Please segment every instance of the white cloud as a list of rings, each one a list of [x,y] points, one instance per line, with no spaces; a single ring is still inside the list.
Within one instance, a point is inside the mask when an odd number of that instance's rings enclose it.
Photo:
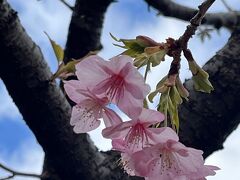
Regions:
[[[8,152],[4,152],[1,148],[0,151],[0,162],[5,164],[7,166],[17,171],[28,173],[30,173],[41,174],[43,162],[44,154],[42,150],[39,145],[35,144],[37,143],[27,140],[22,143],[20,147],[17,147],[15,151],[10,155],[11,156],[5,154]],[[17,176],[19,177],[14,178],[14,180],[26,180],[24,179],[32,180],[36,180],[36,178],[29,178],[23,177]],[[0,170],[0,177],[4,177],[7,173],[4,171]]]

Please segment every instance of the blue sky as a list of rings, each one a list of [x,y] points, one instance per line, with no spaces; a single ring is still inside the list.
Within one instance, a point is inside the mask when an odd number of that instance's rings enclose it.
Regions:
[[[102,40],[104,48],[99,54],[107,59],[121,52],[121,49],[112,45],[113,41],[109,35],[109,31],[119,38],[133,38],[138,35],[147,35],[158,41],[163,41],[169,37],[178,38],[185,29],[186,23],[169,18],[160,16],[156,16],[157,12],[151,9],[149,13],[147,6],[143,1],[135,0],[119,0],[119,2],[111,5],[107,12],[103,32]],[[43,153],[41,147],[37,144],[34,136],[23,120],[12,100],[9,96],[1,80],[0,82],[0,161],[18,170],[40,173],[43,159]],[[56,69],[56,60],[49,43],[43,32],[44,30],[56,41],[64,47],[66,40],[68,27],[71,16],[71,12],[58,0],[40,0],[42,1],[32,0],[25,1],[17,0],[7,0],[17,12],[23,25],[31,37],[41,48],[45,58],[49,64],[53,73]],[[207,163],[217,165],[223,169],[215,177],[207,178],[213,180],[240,179],[237,169],[240,165],[240,157],[239,138],[240,128],[230,136],[225,144],[225,150],[216,153],[207,159]],[[220,36],[215,31],[212,35],[212,39],[203,43],[195,36],[190,42],[190,47],[196,60],[202,65],[224,45],[230,34],[224,29],[220,29]],[[153,88],[160,78],[167,73],[169,66],[169,61],[166,60],[160,67],[153,69],[148,78],[148,82]],[[101,128],[91,133],[91,136],[99,148],[105,150],[110,149],[110,141],[100,138]],[[178,0],[176,1],[190,6],[195,7],[202,1],[198,0]],[[182,79],[189,78],[190,74],[186,64],[183,60],[181,74]],[[215,11],[226,10],[219,0],[210,10]],[[233,7],[237,7],[238,0],[229,0],[229,4]],[[70,0],[69,3],[73,4],[74,0]],[[0,178],[3,173],[0,169]],[[15,178],[15,180],[19,180],[22,178]]]

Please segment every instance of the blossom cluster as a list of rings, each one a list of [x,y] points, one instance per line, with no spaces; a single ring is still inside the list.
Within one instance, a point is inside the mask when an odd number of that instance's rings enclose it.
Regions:
[[[146,180],[172,180],[176,179],[185,180],[205,179],[206,176],[215,175],[215,170],[219,169],[218,167],[205,165],[202,155],[203,151],[187,147],[179,142],[179,138],[175,131],[168,127],[160,127],[156,128],[156,124],[160,124],[164,119],[164,115],[160,112],[154,110],[143,108],[143,102],[145,98],[150,91],[150,87],[145,82],[143,77],[134,66],[131,57],[125,55],[117,56],[107,61],[95,55],[84,59],[75,66],[78,80],[64,81],[64,87],[66,92],[70,99],[76,103],[72,110],[72,114],[70,124],[74,126],[75,133],[85,133],[95,129],[100,125],[100,120],[103,119],[106,128],[102,132],[103,137],[112,139],[112,143],[113,149],[121,152],[121,163],[128,174],[132,176],[138,176],[145,177]],[[127,121],[123,121],[114,110],[108,108],[110,103],[117,105],[119,109],[129,116],[131,120]]]

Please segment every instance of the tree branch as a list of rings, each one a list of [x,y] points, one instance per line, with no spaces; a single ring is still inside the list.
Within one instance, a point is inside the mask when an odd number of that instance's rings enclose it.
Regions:
[[[188,46],[188,42],[190,39],[195,33],[197,29],[197,28],[201,23],[207,11],[210,7],[215,1],[216,0],[205,0],[202,4],[198,6],[198,10],[195,16],[190,20],[190,24],[187,27],[185,31],[181,37],[177,40],[175,40],[171,39],[172,43],[171,47],[168,53],[168,55],[173,57],[173,61],[172,61],[168,75],[168,77],[173,76],[175,76],[176,77],[179,73],[181,58],[181,54],[183,50],[185,56],[186,53],[184,52],[186,51]]]
[[[102,46],[100,41],[102,28],[104,19],[104,15],[108,7],[113,0],[106,0],[102,1],[96,0],[76,0],[76,2],[72,16],[71,22],[70,23],[67,41],[65,49],[65,63],[71,58],[78,59],[86,55],[90,51],[101,50]]]
[[[206,0],[198,7],[199,9],[196,14],[190,21],[190,25],[188,25],[185,31],[182,36],[178,39],[178,42],[180,46],[183,50],[185,50],[187,49],[187,45],[189,40],[195,33],[197,29],[197,28],[201,23],[207,11],[210,7],[215,1],[216,0]]]
[[[40,179],[41,177],[41,175],[39,175],[31,173],[24,173],[13,170],[10,168],[0,163],[0,168],[1,168],[6,171],[12,174],[10,175],[9,176],[4,178],[0,178],[0,180],[5,180],[13,178],[16,176],[20,176],[31,177]]]
[[[64,0],[60,0],[61,2],[71,10],[73,11],[74,8],[70,5]]]
[[[69,123],[71,108],[64,96],[57,85],[48,81],[52,75],[45,61],[39,48],[26,33],[20,23],[16,12],[12,10],[6,0],[0,0],[0,51],[1,55],[0,62],[0,75],[9,93],[23,116],[26,123],[33,132],[45,153],[46,157],[51,157],[48,160],[62,179],[94,179],[108,171],[103,168],[99,168],[98,164],[102,162],[104,158],[98,151],[86,134],[78,135],[74,133]],[[43,174],[46,180],[48,174],[47,170]]]
[[[172,17],[186,21],[188,21],[196,14],[197,10],[178,4],[170,0],[145,0],[148,5],[151,6],[157,10],[162,14],[165,16]],[[236,25],[237,21],[237,17],[236,13],[232,13],[228,12],[230,13],[207,13],[202,22],[203,24],[208,25],[212,25],[216,28],[225,27],[230,28],[230,29]],[[240,15],[238,12],[238,16]]]
[[[221,1],[225,7],[229,12],[233,12],[233,10],[228,4],[225,0],[221,0]]]

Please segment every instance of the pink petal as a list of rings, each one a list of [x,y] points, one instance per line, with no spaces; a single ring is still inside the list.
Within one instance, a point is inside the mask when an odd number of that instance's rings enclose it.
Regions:
[[[144,99],[146,96],[150,91],[151,90],[149,85],[145,84],[144,79],[143,77],[133,65],[129,63],[124,68],[128,70],[128,74],[126,75],[124,79],[125,79],[125,84],[126,90],[130,92],[135,98],[140,99]]]
[[[101,122],[100,121],[96,119],[91,119],[93,120],[89,120],[88,123],[84,124],[84,125],[79,123],[75,125],[73,129],[75,133],[86,133],[91,131],[94,130],[99,127]]]
[[[113,139],[124,139],[127,134],[129,130],[132,125],[132,121],[128,121],[126,122],[122,122],[116,125],[103,129],[102,133],[103,137]]]
[[[108,127],[118,124],[122,122],[121,118],[119,117],[117,113],[112,110],[108,108],[104,108],[103,117],[104,122],[106,127]]]
[[[170,149],[168,150],[173,151],[177,153],[181,156],[185,157],[189,156],[189,152],[188,154],[189,149],[184,145],[181,143],[171,139],[169,139],[165,144],[167,149]]]
[[[98,94],[106,93],[109,88],[111,85],[111,81],[110,77],[106,76],[104,80],[103,78],[99,83],[95,84],[94,88],[93,89],[93,93]]]
[[[117,102],[115,102],[119,108],[121,110],[126,114],[132,119],[137,119],[139,116],[142,110],[143,104],[143,100],[139,100],[134,98],[129,92],[125,91],[123,91],[122,98],[118,99]]]
[[[117,150],[123,152],[125,151],[126,142],[124,140],[120,139],[113,139],[112,142],[112,149]]]
[[[64,81],[64,87],[65,91],[70,99],[76,103],[78,104],[79,103],[83,100],[87,99],[88,98],[84,96],[80,93],[76,91],[79,89],[82,89],[83,87],[82,83],[80,81],[76,80],[72,80],[68,81]]]
[[[149,136],[152,141],[153,145],[159,143],[165,143],[169,140],[179,141],[177,140],[179,140],[179,138],[175,131],[168,127],[164,127],[160,128],[148,128],[149,134],[150,134]]]
[[[131,57],[124,55],[119,55],[121,56],[116,56],[110,59],[110,61],[108,61],[108,66],[110,70],[111,68],[112,72],[115,72],[115,74],[118,74],[124,67],[127,63],[133,64],[133,61]]]
[[[104,70],[104,66],[106,65],[106,61],[101,58],[101,57],[94,55],[95,56],[90,56],[84,59],[79,63],[76,66],[76,74],[79,80],[84,80],[87,84],[94,85],[95,85],[107,77],[108,77],[108,75]]]
[[[143,123],[148,123],[146,124],[150,125],[162,122],[164,119],[164,115],[162,113],[155,110],[152,110],[143,108],[140,115],[138,119]]]
[[[121,153],[121,161],[123,164],[123,165],[125,172],[126,172],[131,176],[135,176],[134,167],[133,168],[131,161],[130,163],[131,159],[131,154],[125,153]]]
[[[142,150],[141,151],[135,152],[131,157],[131,161],[132,165],[130,166],[134,167],[135,171],[135,174],[138,176],[142,176],[144,177],[148,175],[149,173],[149,167],[151,167],[151,165],[149,165],[153,159],[152,155],[148,151]]]
[[[72,111],[72,115],[70,120],[70,124],[74,126],[74,132],[79,133],[85,133],[95,129],[100,125],[100,121],[93,115],[94,112],[87,110],[85,109],[87,108],[83,108],[76,105],[76,106],[73,107]]]

